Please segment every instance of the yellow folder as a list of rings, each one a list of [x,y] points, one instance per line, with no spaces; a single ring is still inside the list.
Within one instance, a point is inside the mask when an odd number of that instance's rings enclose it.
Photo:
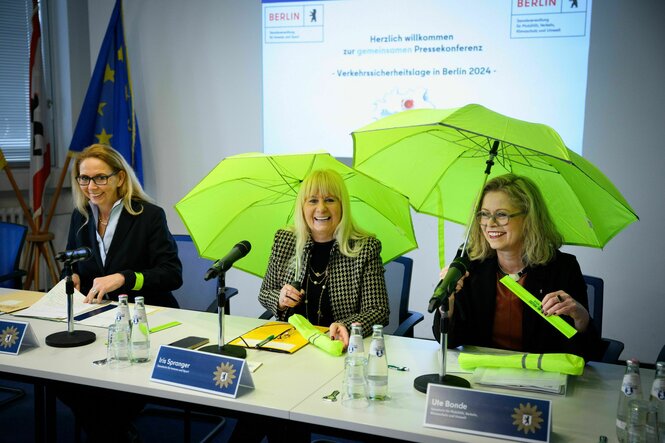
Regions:
[[[267,350],[275,352],[293,353],[308,344],[308,340],[298,332],[295,327],[286,322],[269,322],[252,329],[238,337],[230,341],[229,344],[236,345],[248,348],[253,348]],[[314,326],[322,332],[327,332],[329,328],[321,326]]]

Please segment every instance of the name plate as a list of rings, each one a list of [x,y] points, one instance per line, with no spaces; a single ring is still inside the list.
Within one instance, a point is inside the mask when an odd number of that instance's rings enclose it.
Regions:
[[[21,345],[30,346],[39,346],[37,339],[29,323],[20,321],[0,321],[0,353],[7,354],[18,355]]]
[[[424,426],[486,436],[529,442],[549,442],[551,427],[551,401],[545,400],[445,386],[429,383],[427,391],[427,405]]]
[[[244,359],[180,348],[162,345],[154,362],[151,380],[156,382],[174,385],[219,395],[235,398],[241,385],[253,389],[254,386],[250,371]]]

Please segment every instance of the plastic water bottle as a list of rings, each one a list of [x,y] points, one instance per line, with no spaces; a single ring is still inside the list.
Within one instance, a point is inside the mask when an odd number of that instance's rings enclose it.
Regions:
[[[636,359],[629,359],[626,363],[626,369],[623,377],[617,410],[616,427],[617,437],[620,443],[628,442],[627,428],[627,424],[629,409],[629,404],[631,400],[637,400],[642,399],[641,382],[639,368],[639,361]]]
[[[654,441],[658,441],[661,443],[665,443],[665,362],[656,362],[656,371],[655,378],[652,385],[650,393],[650,402],[657,415],[657,428],[655,429],[647,428],[648,439]]]
[[[383,401],[388,399],[388,366],[382,325],[373,325],[373,334],[369,349],[368,358],[367,379],[368,377],[369,398],[373,400]]]
[[[132,318],[131,341],[131,349],[132,361],[139,363],[150,361],[150,348],[149,329],[144,301],[144,297],[138,295],[135,299],[135,307],[134,314]]]
[[[123,361],[127,361],[131,360],[130,338],[131,330],[129,314],[128,297],[127,295],[118,295],[119,304],[116,313],[113,344],[115,348],[114,352],[116,360]]]
[[[345,360],[344,386],[343,387],[342,404],[347,407],[356,408],[367,407],[369,403],[367,396],[367,359],[364,352],[364,346],[362,334],[362,325],[359,323],[353,323]]]

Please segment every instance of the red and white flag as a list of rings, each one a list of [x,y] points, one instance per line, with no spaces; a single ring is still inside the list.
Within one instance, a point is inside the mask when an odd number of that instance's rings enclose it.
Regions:
[[[46,114],[46,98],[41,92],[45,90],[44,83],[41,44],[41,35],[38,0],[33,0],[32,27],[32,32],[30,48],[30,103],[32,134],[32,143],[30,167],[31,182],[30,187],[30,198],[33,212],[33,216],[38,227],[41,226],[43,211],[44,190],[51,171],[51,149],[47,135]]]

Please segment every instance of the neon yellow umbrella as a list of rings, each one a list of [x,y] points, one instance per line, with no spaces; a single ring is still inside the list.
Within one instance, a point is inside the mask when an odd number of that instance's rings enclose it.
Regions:
[[[383,118],[354,132],[354,168],[373,177],[407,196],[415,210],[466,225],[476,210],[477,198],[486,178],[485,172],[488,160],[492,162],[489,178],[509,172],[530,178],[539,186],[556,225],[567,244],[601,248],[617,233],[638,218],[634,211],[613,184],[591,163],[566,147],[561,138],[553,129],[545,125],[510,118],[479,105],[468,105],[460,108],[448,109],[425,109],[406,111]]]
[[[228,157],[223,160],[175,206],[202,257],[215,260],[227,254],[236,243],[245,239],[252,244],[250,254],[235,263],[235,267],[258,276],[263,276],[267,268],[274,235],[278,229],[292,225],[295,199],[301,182],[311,171],[319,169],[332,169],[340,173],[344,179],[350,195],[352,216],[361,228],[376,235],[382,243],[382,258],[385,263],[417,247],[411,219],[409,203],[404,196],[373,179],[348,167],[327,153],[279,155],[268,155],[260,153],[249,153]]]

